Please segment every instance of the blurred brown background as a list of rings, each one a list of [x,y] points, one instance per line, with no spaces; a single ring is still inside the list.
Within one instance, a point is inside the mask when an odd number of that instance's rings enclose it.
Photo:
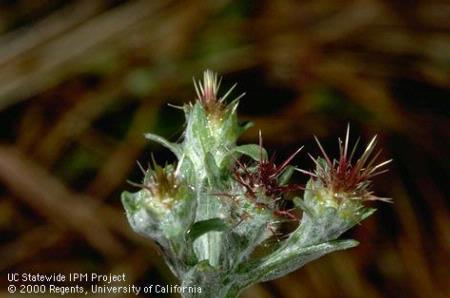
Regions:
[[[241,297],[449,297],[449,179],[450,3],[445,0],[398,1],[380,0],[347,1],[341,0],[281,1],[129,1],[109,0],[63,1],[2,0],[0,4],[0,280],[0,290],[6,294],[7,272],[126,272],[129,283],[144,284],[176,283],[152,243],[134,234],[129,227],[119,200],[121,191],[134,189],[125,183],[127,178],[138,182],[140,175],[134,160],[146,162],[153,151],[159,162],[175,159],[165,149],[144,140],[143,133],[152,131],[175,141],[181,134],[183,114],[166,103],[181,104],[194,99],[192,76],[200,77],[203,69],[210,68],[223,74],[225,88],[238,81],[238,92],[247,92],[239,108],[241,119],[255,122],[255,126],[243,135],[242,142],[256,142],[258,129],[262,129],[266,147],[282,158],[303,143],[307,152],[318,153],[311,136],[317,134],[331,153],[337,152],[337,137],[344,134],[347,123],[352,125],[353,142],[359,134],[365,141],[378,132],[384,158],[395,158],[389,173],[376,179],[374,187],[380,195],[394,198],[394,205],[374,203],[379,212],[346,235],[361,241],[360,247],[327,256],[279,280],[254,286],[246,291]],[[294,161],[302,168],[313,167],[304,153]]]

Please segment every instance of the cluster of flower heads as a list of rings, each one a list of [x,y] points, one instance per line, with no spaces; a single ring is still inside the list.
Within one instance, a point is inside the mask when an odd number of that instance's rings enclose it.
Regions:
[[[338,203],[344,200],[357,200],[361,201],[372,200],[390,201],[390,199],[375,196],[370,189],[372,178],[387,171],[385,167],[391,160],[376,164],[382,150],[380,150],[373,154],[376,144],[376,136],[374,136],[365,148],[361,156],[355,162],[354,157],[358,147],[359,139],[355,142],[349,154],[350,129],[348,125],[344,142],[339,138],[339,147],[340,155],[338,159],[331,159],[325,151],[317,138],[315,139],[324,158],[315,158],[308,154],[315,164],[315,169],[311,171],[295,168],[299,172],[309,175],[313,181],[319,182],[321,188],[331,193]],[[284,207],[286,202],[285,198],[288,194],[306,188],[294,183],[287,183],[279,178],[287,169],[290,163],[304,147],[300,148],[279,165],[275,163],[273,155],[270,159],[263,153],[262,138],[260,132],[260,157],[258,161],[249,164],[237,159],[231,170],[232,177],[242,188],[245,197],[257,207],[272,210],[274,215],[294,220],[299,219],[292,211]],[[144,183],[140,184],[132,183],[149,191],[152,197],[162,198],[173,197],[178,188],[176,171],[173,166],[162,168],[153,161],[153,169],[143,170],[145,176]],[[197,95],[197,99],[202,105],[207,113],[214,116],[220,115],[225,107],[224,101],[237,85],[233,85],[225,95],[218,97],[218,93],[221,82],[216,73],[206,70],[203,81],[193,81]],[[235,197],[235,194],[217,193],[218,196]],[[314,191],[318,189],[310,189]]]
[[[354,156],[358,146],[359,140],[355,143],[349,155],[349,146],[350,130],[348,125],[344,143],[339,138],[340,159],[331,159],[325,151],[317,138],[315,139],[324,158],[315,158],[308,154],[317,167],[312,172],[295,168],[300,172],[307,174],[315,181],[320,183],[320,189],[330,192],[339,204],[344,200],[357,200],[361,201],[376,200],[391,202],[390,198],[376,197],[370,189],[372,177],[387,172],[385,166],[393,160],[376,163],[382,151],[380,150],[373,154],[376,143],[376,136],[374,136],[365,148],[361,156],[354,162]],[[233,169],[233,178],[245,189],[245,193],[259,208],[267,208],[271,206],[275,215],[291,219],[297,219],[296,215],[290,210],[284,208],[283,200],[288,193],[305,188],[293,183],[283,184],[279,179],[280,175],[284,172],[294,157],[301,151],[302,147],[292,154],[280,165],[276,165],[273,156],[270,160],[261,153],[260,160],[249,166],[238,160]],[[272,200],[275,204],[262,203],[258,200],[258,196],[263,196]],[[260,147],[262,152],[262,142],[260,137]],[[319,189],[310,189],[311,192]]]

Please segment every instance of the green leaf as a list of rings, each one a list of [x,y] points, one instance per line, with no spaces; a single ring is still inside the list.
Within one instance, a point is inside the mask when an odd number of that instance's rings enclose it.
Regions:
[[[154,141],[162,145],[167,148],[175,154],[179,160],[182,154],[178,144],[169,142],[169,141],[162,137],[151,133],[147,133],[144,135],[146,139]]]
[[[226,153],[220,165],[221,170],[222,169],[226,168],[228,169],[241,155],[245,155],[248,156],[257,161],[259,161],[261,156],[261,154],[263,158],[267,158],[267,153],[265,149],[264,148],[260,149],[259,145],[253,144],[248,144],[246,145],[236,146]]]
[[[375,208],[364,208],[363,213],[361,216],[360,222],[361,221],[372,215],[377,209]]]
[[[263,282],[275,279],[285,275],[298,269],[308,263],[322,256],[335,251],[351,248],[356,246],[360,243],[354,240],[340,240],[338,241],[332,241],[307,247],[295,249],[295,247],[289,246],[274,253],[268,256],[264,262],[247,273],[247,276],[254,282]]]
[[[267,157],[267,153],[265,149],[260,147],[259,145],[253,144],[249,144],[245,145],[237,146],[232,151],[237,152],[248,156],[257,161],[259,161],[261,158],[266,159]]]
[[[309,215],[309,216],[314,218],[315,217],[315,213],[313,209],[309,208],[309,207],[301,198],[297,197],[296,196],[293,200],[295,206],[299,208]]]
[[[214,231],[220,232],[226,230],[230,227],[224,222],[224,220],[220,218],[211,218],[211,219],[199,221],[193,224],[187,233],[187,236],[189,240],[193,242],[194,240],[203,235],[209,232]]]
[[[139,202],[138,201],[137,197],[137,193],[132,193],[127,191],[123,191],[121,195],[121,200],[125,210],[126,210],[127,213],[133,214],[138,211],[141,207]]]
[[[206,171],[210,185],[215,186],[217,186],[220,181],[220,170],[217,165],[214,158],[210,152],[207,152],[205,158],[205,163]]]
[[[246,122],[242,124],[241,129],[241,133],[245,132],[245,131],[254,126],[254,123],[249,121],[250,122]]]
[[[184,154],[183,152],[183,154],[179,160],[178,164],[180,173],[183,178],[183,179],[187,184],[191,184],[195,183],[197,177],[196,176],[197,173],[195,172],[194,165],[189,157]]]
[[[309,179],[305,187],[305,191],[303,196],[304,200],[302,201],[307,202],[311,202],[315,200],[314,196],[316,187],[316,183],[312,178],[310,179]]]
[[[135,232],[146,237],[152,238],[158,241],[160,241],[159,221],[157,216],[148,209],[140,205],[139,194],[141,192],[134,193],[126,192],[126,191],[122,193],[121,198],[130,225]]]
[[[244,260],[248,259],[249,257],[262,242],[267,239],[266,232],[268,228],[269,223],[264,223],[259,225],[255,225],[251,227],[248,227],[247,231],[239,234],[233,231],[227,234],[224,242],[228,246],[225,248],[227,259],[225,264],[227,264],[232,268],[238,265]]]
[[[238,138],[241,133],[241,129],[238,122],[236,110],[239,102],[238,101],[234,101],[228,105],[223,116],[222,129],[221,127],[223,142],[226,144],[235,144]]]
[[[206,112],[201,104],[197,102],[194,106],[189,115],[188,124],[186,131],[186,136],[190,137],[193,145],[197,143],[201,144],[201,145],[205,151],[209,151],[211,144],[215,142],[211,137],[209,129],[209,125]]]
[[[291,165],[288,165],[278,179],[280,185],[286,185],[289,181],[293,174],[295,170],[295,167]]]

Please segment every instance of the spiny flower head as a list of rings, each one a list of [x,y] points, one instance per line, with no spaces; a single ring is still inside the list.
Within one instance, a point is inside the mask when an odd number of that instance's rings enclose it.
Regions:
[[[144,179],[143,183],[128,182],[132,185],[143,188],[149,192],[152,200],[157,201],[166,207],[171,207],[176,197],[180,187],[180,184],[178,180],[178,170],[174,166],[169,164],[164,167],[158,165],[152,157],[152,167],[149,165],[148,169],[146,170],[138,163],[141,170],[144,175]]]
[[[283,195],[301,188],[298,184],[284,184],[279,181],[280,177],[285,171],[294,157],[301,151],[302,147],[292,154],[283,162],[279,165],[275,164],[273,155],[269,160],[263,153],[262,139],[260,134],[260,158],[255,165],[248,166],[237,160],[233,172],[233,177],[245,190],[246,196],[248,197],[254,202],[261,205],[261,207],[270,207],[271,205],[276,207],[275,214],[291,218],[295,218],[295,216],[286,210],[283,210],[280,205]],[[270,202],[264,202],[261,197],[269,198]]]
[[[385,166],[391,162],[391,159],[377,164],[377,160],[381,153],[381,149],[373,154],[377,139],[376,134],[367,145],[359,159],[354,162],[353,158],[359,142],[359,138],[348,155],[350,130],[348,125],[344,143],[340,138],[339,141],[339,147],[340,155],[338,160],[334,159],[332,161],[316,137],[314,137],[323,155],[323,159],[315,159],[310,155],[311,159],[315,162],[316,168],[314,172],[299,170],[309,175],[315,180],[320,182],[325,188],[332,192],[333,196],[337,199],[370,200],[378,200],[390,202],[389,198],[376,197],[370,189],[371,183],[371,178],[388,171]]]
[[[222,77],[218,78],[218,74],[210,70],[205,70],[203,76],[203,82],[200,80],[196,81],[193,77],[193,81],[197,96],[197,99],[209,113],[215,116],[219,116],[225,107],[224,103],[225,99],[229,96],[236,86],[235,83],[224,95],[219,98],[218,93],[221,83]],[[237,100],[245,94],[241,94],[236,100]]]

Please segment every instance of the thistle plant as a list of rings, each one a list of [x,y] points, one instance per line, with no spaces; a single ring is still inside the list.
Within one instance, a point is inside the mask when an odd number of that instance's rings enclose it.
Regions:
[[[131,183],[141,189],[135,193],[123,192],[122,199],[130,225],[136,232],[155,241],[159,246],[168,265],[183,287],[201,289],[197,291],[184,290],[183,297],[237,297],[242,290],[252,284],[271,280],[285,275],[326,254],[356,246],[358,242],[354,240],[339,240],[340,235],[372,214],[376,210],[365,206],[365,202],[374,200],[389,201],[389,199],[377,197],[370,189],[371,178],[386,171],[385,167],[391,160],[376,164],[381,151],[375,152],[376,136],[369,142],[360,157],[355,157],[358,141],[350,148],[350,133],[348,128],[343,142],[339,139],[340,155],[338,159],[331,159],[316,138],[322,157],[310,156],[314,165],[313,170],[302,170],[290,164],[302,147],[282,162],[277,163],[273,157],[269,158],[262,141],[261,132],[258,144],[237,145],[238,138],[250,125],[239,125],[236,112],[240,97],[226,103],[235,85],[223,96],[219,96],[220,81],[215,73],[205,70],[203,81],[194,82],[197,97],[195,101],[182,107],[186,118],[186,125],[182,142],[174,143],[154,134],[145,134],[146,138],[167,147],[177,158],[177,163],[162,167],[154,163],[146,169],[141,168],[144,176],[142,183]],[[308,175],[310,180],[303,187],[289,181],[295,172]],[[286,222],[296,226],[289,231],[282,228]]]

